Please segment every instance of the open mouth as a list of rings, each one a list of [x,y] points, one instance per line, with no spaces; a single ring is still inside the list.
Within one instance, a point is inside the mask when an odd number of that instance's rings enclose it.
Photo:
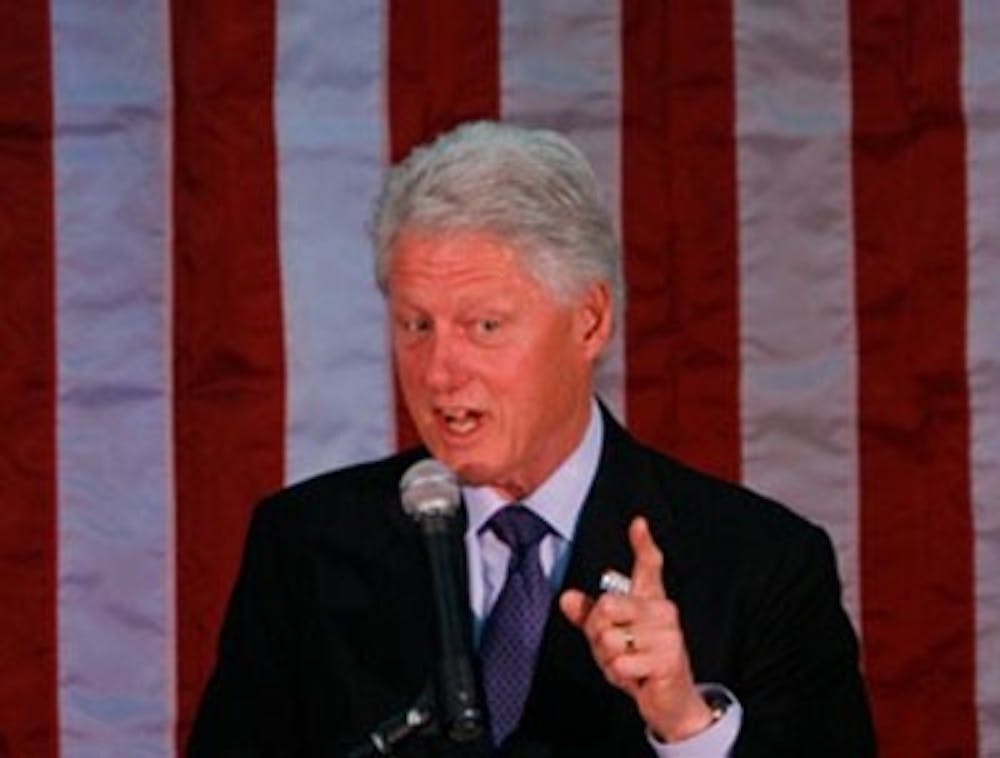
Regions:
[[[466,436],[476,431],[482,423],[483,414],[479,411],[467,408],[449,407],[443,407],[436,410],[437,415],[443,422],[449,432],[457,436]]]

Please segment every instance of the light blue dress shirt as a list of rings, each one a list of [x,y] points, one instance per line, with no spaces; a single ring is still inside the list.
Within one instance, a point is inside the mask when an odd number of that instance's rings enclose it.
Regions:
[[[543,539],[539,549],[542,567],[555,592],[561,586],[566,570],[578,518],[587,494],[596,475],[603,442],[603,423],[597,403],[593,400],[588,425],[580,444],[543,484],[521,501],[549,524],[553,532]],[[485,621],[505,582],[510,552],[507,546],[485,527],[491,516],[509,501],[491,488],[463,486],[462,491],[468,517],[468,526],[465,539],[469,577],[470,605],[473,613],[475,636],[477,644]],[[742,719],[742,708],[733,695],[719,684],[698,684],[702,691],[716,690],[726,695],[733,703],[721,718],[705,730],[685,740],[668,744],[659,741],[647,732],[650,743],[660,758],[715,758],[728,755],[738,735]]]

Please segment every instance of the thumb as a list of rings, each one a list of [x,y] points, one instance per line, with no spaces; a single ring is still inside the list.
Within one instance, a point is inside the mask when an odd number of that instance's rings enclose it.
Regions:
[[[591,598],[584,593],[578,590],[571,589],[562,593],[559,599],[559,605],[565,617],[576,627],[582,628],[593,606],[594,602]]]

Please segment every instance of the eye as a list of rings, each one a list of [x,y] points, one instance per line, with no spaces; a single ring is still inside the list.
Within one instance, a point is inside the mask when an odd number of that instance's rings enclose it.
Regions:
[[[479,319],[476,323],[476,328],[481,334],[488,335],[495,334],[501,327],[501,323],[499,319],[493,318],[485,318],[483,319]]]
[[[505,321],[497,317],[479,317],[471,320],[467,327],[470,337],[479,342],[488,344],[496,342],[505,332]]]
[[[425,316],[411,316],[407,317],[400,317],[397,321],[400,330],[406,334],[416,336],[428,333],[432,327],[431,320]]]

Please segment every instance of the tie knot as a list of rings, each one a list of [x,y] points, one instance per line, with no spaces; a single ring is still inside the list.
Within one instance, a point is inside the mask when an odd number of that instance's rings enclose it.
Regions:
[[[551,531],[547,522],[525,506],[518,504],[510,504],[504,506],[495,513],[487,523],[488,528],[515,553],[520,553],[534,546]]]

